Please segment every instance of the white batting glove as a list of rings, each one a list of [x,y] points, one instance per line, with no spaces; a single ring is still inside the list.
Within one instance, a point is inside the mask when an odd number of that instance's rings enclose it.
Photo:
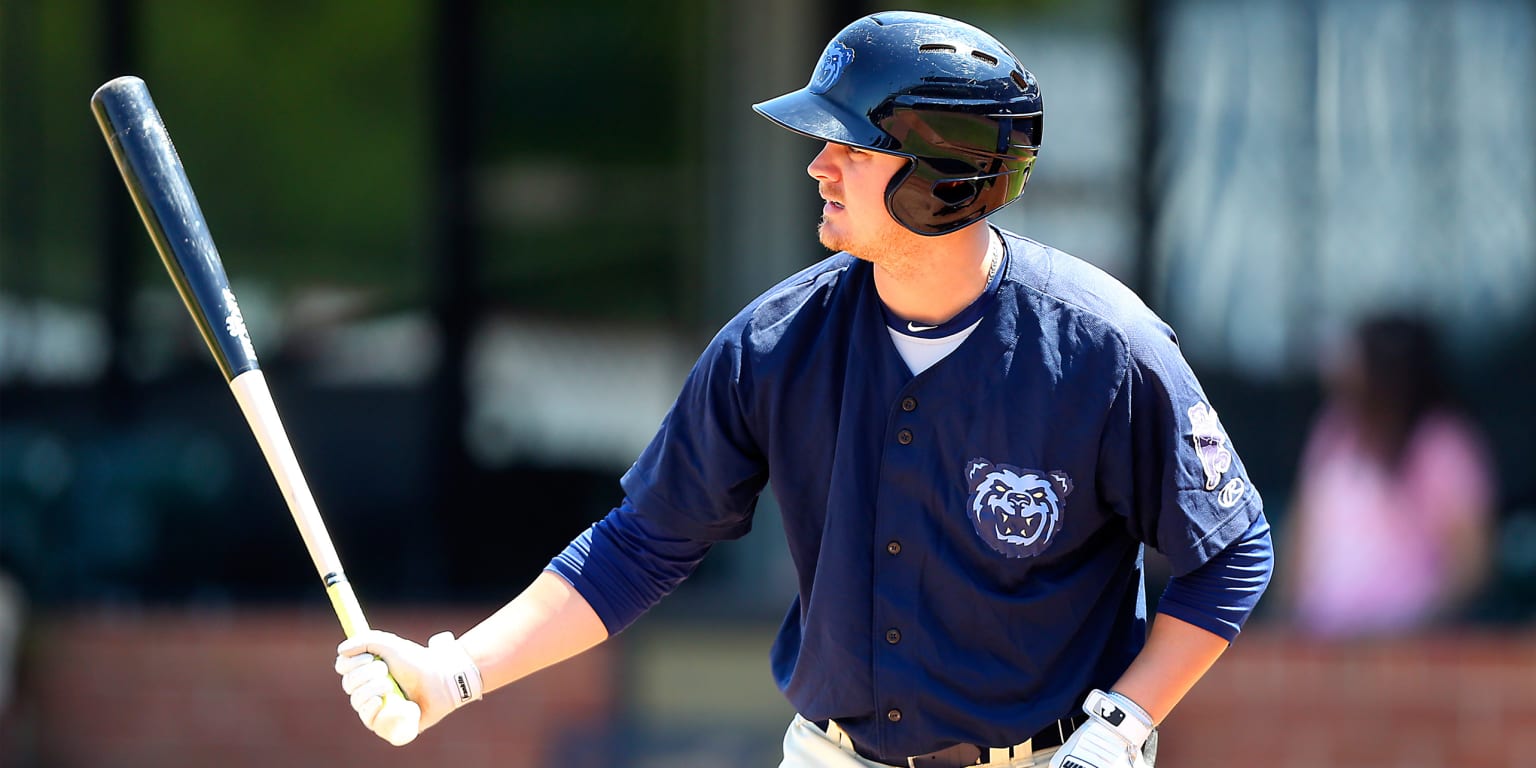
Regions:
[[[1116,692],[1105,693],[1095,688],[1086,698],[1082,708],[1091,718],[1077,729],[1052,758],[1049,768],[1149,768],[1155,758],[1156,739],[1153,720],[1143,709],[1128,698]]]
[[[460,707],[483,698],[483,683],[479,670],[451,632],[442,632],[430,638],[426,647],[387,632],[368,630],[343,642],[337,648],[336,671],[342,678],[342,688],[351,698],[351,705],[365,726],[396,746],[406,743]],[[419,707],[420,715],[414,728],[401,726],[402,715],[384,708],[384,697],[391,689],[391,675],[412,704]]]

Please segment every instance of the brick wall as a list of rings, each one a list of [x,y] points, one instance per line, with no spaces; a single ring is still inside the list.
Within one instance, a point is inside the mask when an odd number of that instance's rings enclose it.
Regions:
[[[1324,644],[1257,627],[1245,632],[1164,724],[1160,766],[1242,766],[1254,768],[1313,768],[1332,766],[1354,768],[1536,768],[1536,631],[1508,633],[1475,632],[1342,644]]]
[[[638,722],[621,710],[620,685],[653,679],[625,664],[657,665],[657,652],[634,654],[612,644],[537,674],[466,709],[404,748],[392,748],[361,728],[330,670],[339,630],[329,612],[241,609],[227,613],[83,613],[42,617],[31,633],[22,706],[0,721],[0,766],[61,768],[369,766],[626,767],[611,749],[620,737],[637,737]],[[1536,768],[1536,629],[1424,636],[1380,642],[1324,645],[1269,628],[1250,627],[1163,726],[1162,768]],[[490,611],[486,609],[371,614],[372,621],[420,641],[440,628],[462,629]],[[689,711],[700,733],[729,727],[719,712]],[[699,667],[671,663],[668,679]],[[741,638],[725,633],[712,642],[740,646]],[[748,768],[740,755],[714,762]],[[688,680],[666,679],[648,684],[689,686]],[[642,692],[629,691],[622,701],[647,701]],[[749,655],[754,669],[764,662],[755,646]],[[782,732],[777,715],[765,730]],[[741,695],[778,697],[768,689]],[[750,762],[772,768],[775,758]]]
[[[87,613],[40,617],[31,630],[18,700],[0,732],[0,764],[54,768],[179,767],[255,768],[435,766],[596,766],[610,764],[603,754],[615,710],[613,653],[603,648],[543,671],[519,683],[515,695],[492,696],[461,711],[404,748],[394,748],[373,736],[357,721],[331,667],[341,632],[332,614],[302,610],[253,610],[243,607],[231,613]],[[371,622],[421,642],[440,628],[464,629],[489,610],[370,613]]]

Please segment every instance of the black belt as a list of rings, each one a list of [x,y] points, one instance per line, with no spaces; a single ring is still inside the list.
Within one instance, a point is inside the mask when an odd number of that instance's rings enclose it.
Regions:
[[[903,768],[961,768],[985,764],[990,761],[991,748],[967,743],[958,744],[921,755],[899,758],[900,762],[889,762],[889,758],[869,752],[854,742],[854,751],[864,758],[881,764]],[[1029,739],[1029,750],[1033,752],[1062,745],[1070,735],[1088,719],[1087,715],[1077,715],[1050,723]],[[829,721],[824,720],[813,723],[826,732]],[[1023,754],[1009,754],[1015,758]]]

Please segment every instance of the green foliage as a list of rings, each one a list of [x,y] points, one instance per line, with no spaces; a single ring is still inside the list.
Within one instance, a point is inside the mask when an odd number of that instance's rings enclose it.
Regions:
[[[7,52],[0,75],[0,168],[5,212],[0,220],[0,288],[79,301],[94,298],[104,206],[131,206],[87,104],[96,86],[120,74],[143,77],[168,127],[226,263],[243,280],[267,282],[281,289],[309,281],[345,283],[397,295],[419,291],[428,214],[427,120],[430,114],[424,4],[407,0],[370,3],[366,14],[351,4],[164,0],[138,5],[130,47],[140,65],[131,72],[106,72],[100,60],[107,33],[89,3],[20,2],[8,10],[0,37]],[[141,279],[162,282],[147,237],[134,245],[146,254]]]
[[[185,0],[144,4],[142,49],[145,75],[231,270],[286,286],[299,281],[334,282],[408,293],[418,289],[428,205],[427,122],[430,112],[424,5],[406,0],[370,3],[366,14],[349,4],[261,2],[208,3]]]
[[[693,230],[673,211],[701,209],[702,193],[687,183],[683,171],[701,148],[690,143],[690,89],[702,87],[702,77],[688,70],[702,45],[687,21],[702,11],[703,2],[690,1],[648,5],[601,0],[594,2],[521,5],[490,4],[486,8],[484,51],[482,203],[492,212],[486,218],[485,289],[492,301],[522,311],[586,318],[624,317],[674,321],[682,310],[674,298],[681,271],[691,256],[680,232]]]
[[[0,195],[0,290],[92,303],[100,297],[102,210],[130,206],[88,108],[93,88],[122,73],[145,79],[181,156],[228,269],[242,282],[263,282],[281,294],[313,282],[361,289],[392,303],[423,303],[434,278],[435,183],[433,121],[441,94],[434,92],[434,8],[421,0],[389,0],[367,4],[237,1],[162,0],[134,5],[132,49],[138,65],[133,73],[103,71],[100,61],[108,33],[91,3],[22,1],[5,16],[0,105]],[[680,267],[673,207],[689,194],[676,168],[689,162],[687,90],[699,80],[688,72],[703,0],[649,6],[599,0],[577,4],[478,4],[477,39],[463,41],[479,53],[473,103],[472,195],[488,297],[520,308],[585,316],[592,303],[567,299],[594,291],[623,296],[627,285],[665,286]],[[133,243],[138,282],[153,289],[166,288],[146,237]],[[574,196],[552,198],[539,169],[589,185]],[[637,312],[655,316],[665,288],[634,299]],[[593,237],[594,227],[616,234]]]

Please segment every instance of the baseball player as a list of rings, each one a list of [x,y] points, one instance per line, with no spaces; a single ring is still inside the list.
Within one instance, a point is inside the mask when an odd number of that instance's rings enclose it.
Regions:
[[[374,728],[389,671],[421,710],[422,729],[494,689],[589,648],[623,629],[690,575],[714,543],[746,534],[759,493],[772,484],[799,583],[770,654],[775,680],[798,713],[786,731],[782,768],[882,766],[1108,768],[1153,764],[1157,725],[1234,639],[1268,583],[1273,556],[1260,498],[1168,327],[1121,283],[1065,253],[990,225],[985,218],[1021,195],[1041,144],[1042,108],[1037,81],[999,41],[968,24],[932,15],[886,11],[854,21],[829,43],[805,87],[754,106],[765,118],[822,143],[808,170],[825,202],[818,234],[834,255],[780,282],[740,311],[703,351],[655,437],[623,477],[623,502],[569,545],[521,595],[460,637],[440,632],[425,646],[379,631],[341,643],[336,668],[362,722]],[[1174,574],[1149,623],[1142,556],[1148,545],[1166,555]]]

